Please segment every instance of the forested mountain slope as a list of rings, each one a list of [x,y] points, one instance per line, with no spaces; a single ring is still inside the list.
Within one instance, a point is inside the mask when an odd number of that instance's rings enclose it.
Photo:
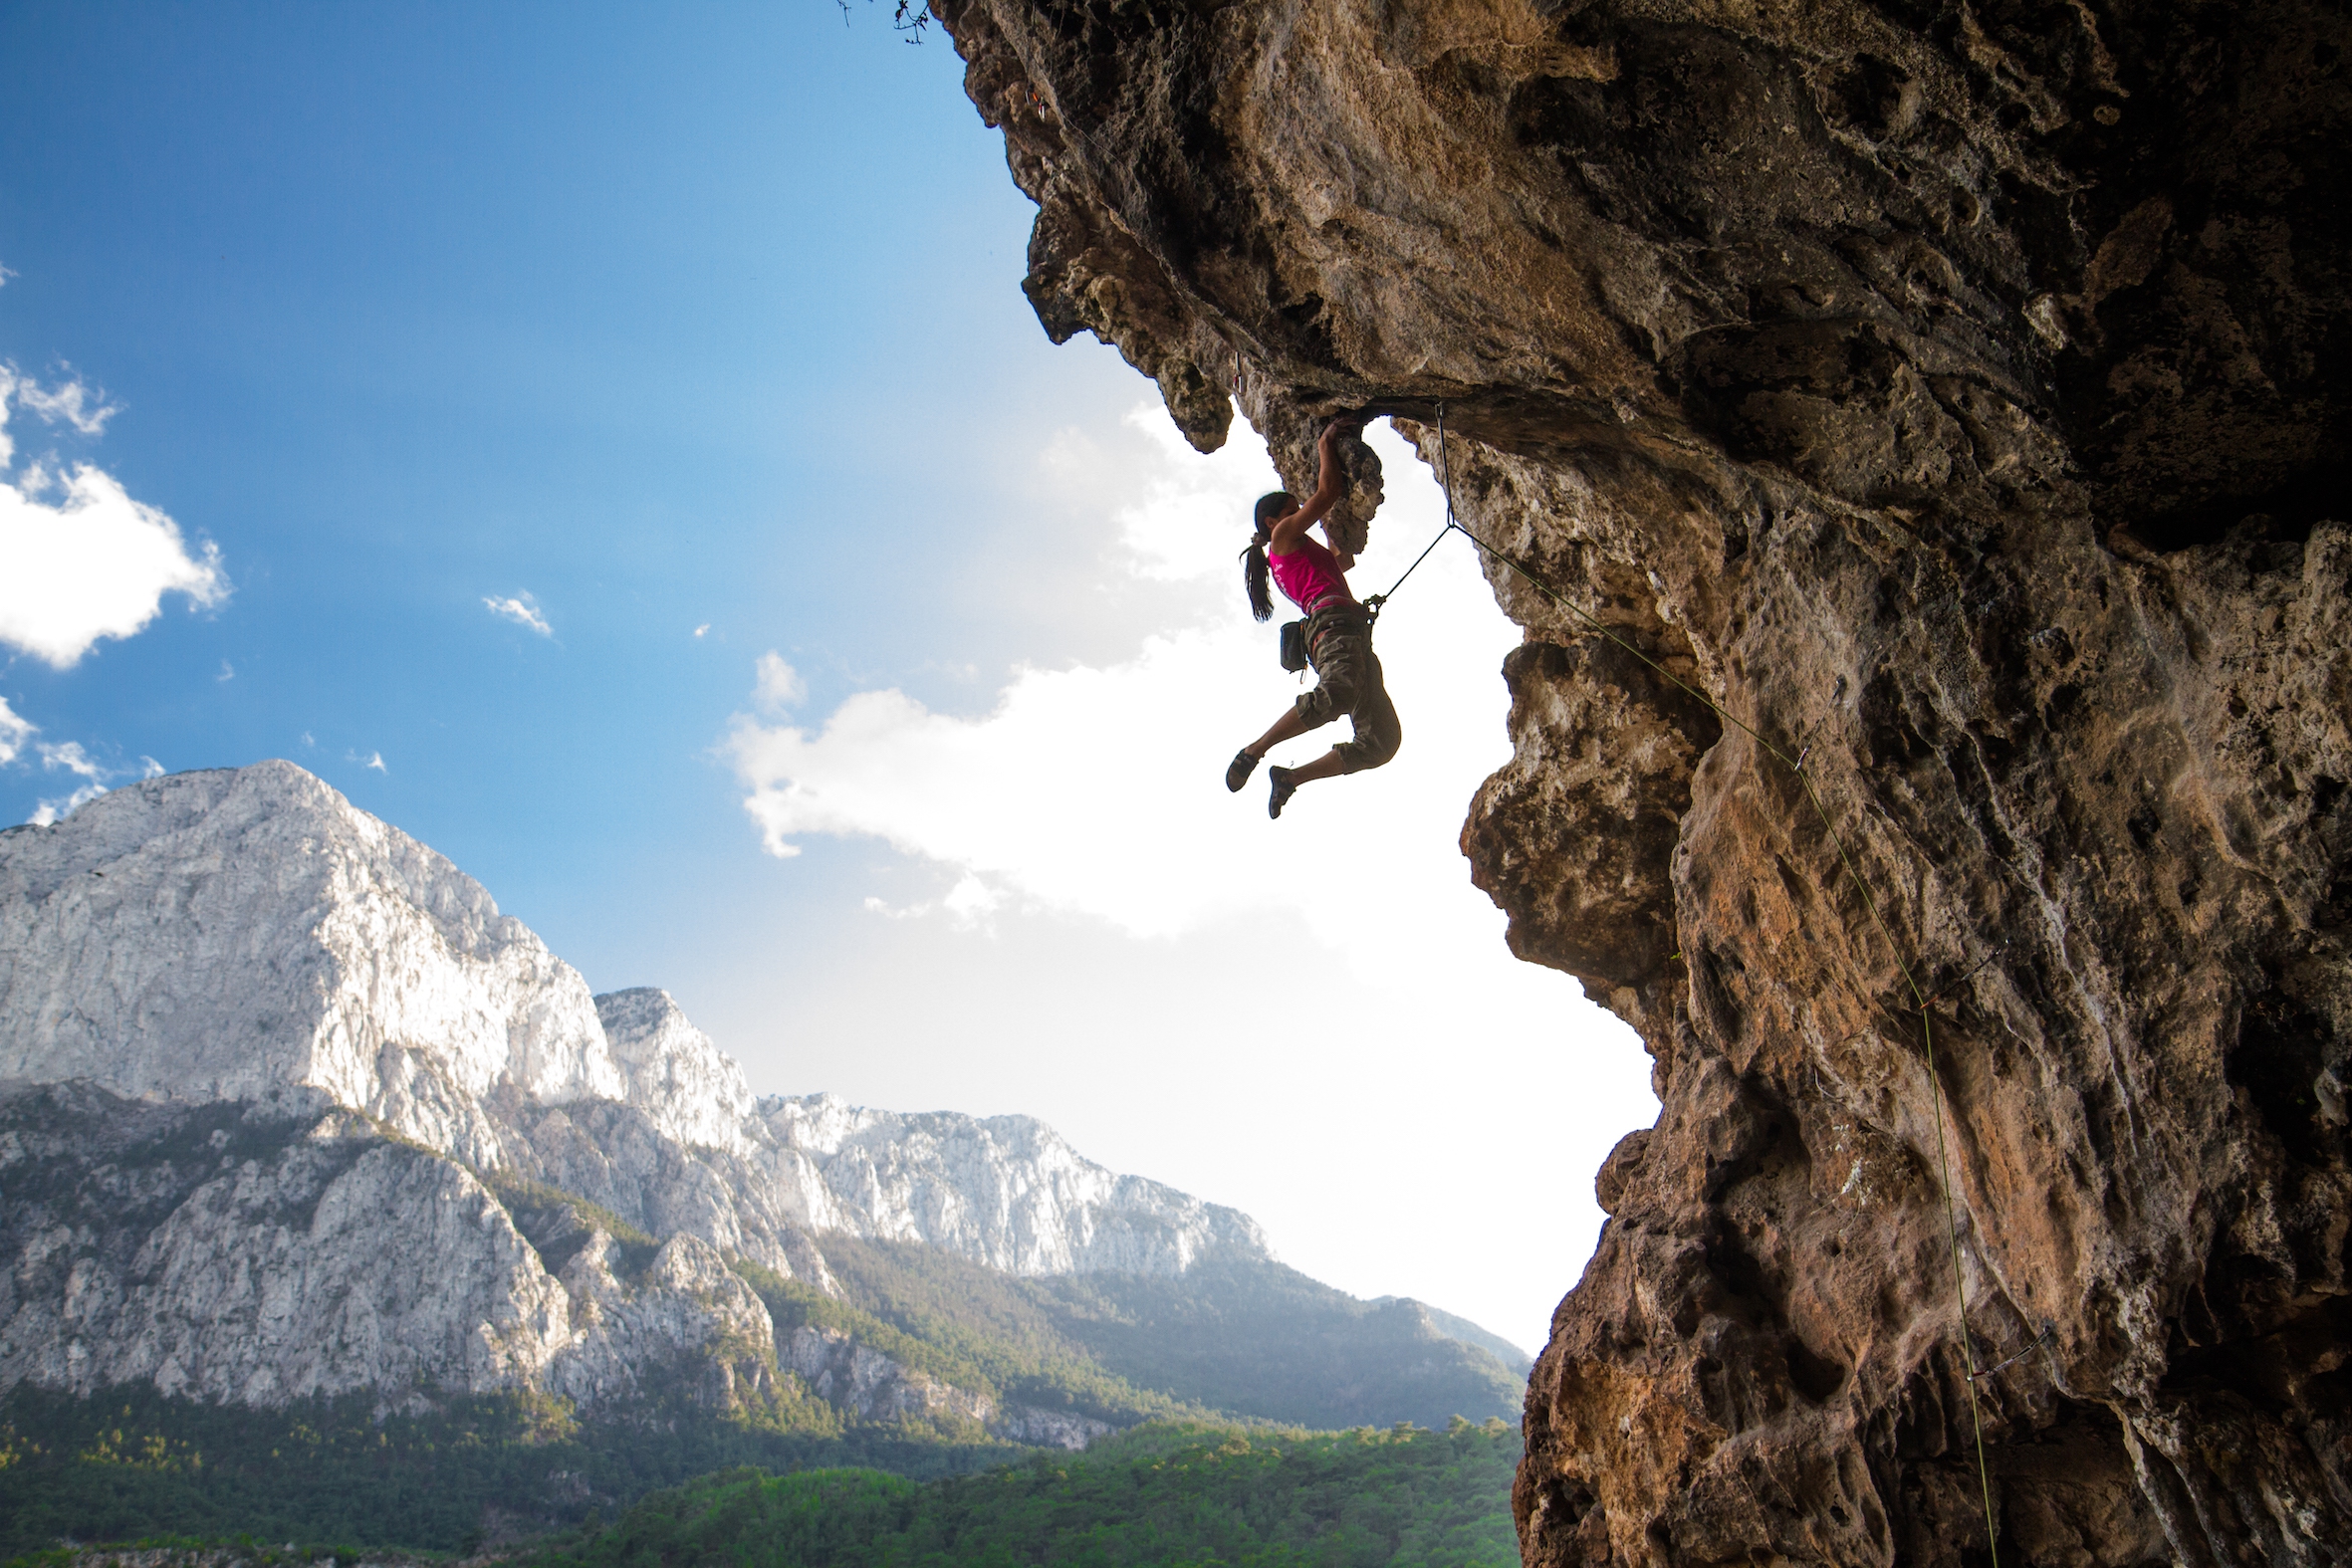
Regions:
[[[1400,1429],[1320,1436],[1152,1427],[1076,1457],[1048,1459],[921,1485],[883,1473],[837,1469],[777,1478],[726,1473],[644,1501],[606,1530],[524,1557],[527,1568],[662,1568],[678,1562],[724,1560],[750,1568],[915,1568],[968,1563],[1145,1565],[1224,1563],[1260,1568],[1505,1568],[1518,1560],[1507,1499],[1519,1438],[1498,1422],[1441,1433]]]

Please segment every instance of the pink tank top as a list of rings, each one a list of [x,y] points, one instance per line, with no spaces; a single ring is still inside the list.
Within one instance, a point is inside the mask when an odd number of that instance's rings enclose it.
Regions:
[[[1300,540],[1296,550],[1287,555],[1268,554],[1273,579],[1287,597],[1303,610],[1312,611],[1325,600],[1334,597],[1347,602],[1354,602],[1336,559],[1328,549],[1309,538]]]

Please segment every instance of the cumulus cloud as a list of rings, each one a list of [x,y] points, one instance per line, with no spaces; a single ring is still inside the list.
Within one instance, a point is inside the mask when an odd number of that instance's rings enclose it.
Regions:
[[[48,389],[0,364],[0,640],[62,669],[76,664],[99,639],[133,636],[156,616],[165,593],[183,593],[194,607],[212,607],[226,600],[230,587],[217,547],[207,542],[192,550],[175,522],[162,511],[131,499],[116,479],[91,464],[73,464],[61,474],[42,461],[14,470],[15,448],[6,426],[14,409],[93,437],[118,409],[76,379]]]
[[[772,715],[782,715],[798,705],[806,695],[806,684],[796,670],[772,649],[760,657],[755,666],[756,676],[753,701],[762,712]]]
[[[1238,798],[1220,778],[1236,748],[1258,735],[1301,689],[1277,663],[1272,629],[1250,621],[1237,584],[1207,621],[1144,635],[1132,656],[1112,664],[1015,670],[990,712],[974,718],[936,712],[896,688],[855,693],[818,726],[737,719],[728,746],[767,849],[790,856],[810,833],[876,838],[938,865],[959,891],[939,907],[976,920],[1005,900],[1096,917],[1141,937],[1176,936],[1249,909],[1289,909],[1369,969],[1411,961],[1418,945],[1487,953],[1497,937],[1492,919],[1429,919],[1433,907],[1479,912],[1453,835],[1477,783],[1509,757],[1499,661],[1516,639],[1467,552],[1438,552],[1382,623],[1378,643],[1407,741],[1389,768],[1307,787],[1278,822],[1266,819],[1264,769]],[[1272,484],[1263,449],[1243,431],[1214,458],[1196,457],[1156,409],[1137,415],[1161,448],[1117,518],[1135,572],[1152,576],[1238,578],[1232,567],[1252,499]],[[1361,592],[1385,586],[1437,529],[1443,510],[1408,447],[1382,428],[1373,433],[1392,479],[1372,551],[1355,574]],[[1345,721],[1278,750],[1275,761],[1304,763],[1346,735]]]
[[[522,626],[544,637],[553,637],[552,628],[531,591],[524,591],[509,597],[485,596],[482,601],[493,614]]]

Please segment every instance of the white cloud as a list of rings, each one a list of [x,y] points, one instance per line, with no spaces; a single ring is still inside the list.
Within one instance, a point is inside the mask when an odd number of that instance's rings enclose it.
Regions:
[[[982,929],[994,933],[996,914],[1008,904],[1007,896],[972,873],[966,873],[940,898],[897,908],[878,897],[867,897],[862,904],[867,912],[895,921],[918,919],[943,910],[956,930]],[[787,854],[798,853],[797,847],[788,847]]]
[[[1006,901],[1003,893],[991,888],[976,875],[967,872],[941,900],[941,906],[958,926],[966,928],[993,928],[993,917]]]
[[[711,628],[711,623],[705,622],[696,626],[692,633],[694,638],[699,639],[704,638]]]
[[[36,743],[35,749],[45,771],[66,773],[86,781],[66,796],[40,799],[29,821],[35,825],[51,825],[89,801],[108,792],[113,781],[133,775],[142,780],[160,777],[165,770],[153,758],[141,757],[137,768],[113,768],[91,757],[79,741],[58,744]]]
[[[0,373],[9,377],[7,393],[18,405],[52,423],[63,421],[85,436],[100,436],[109,420],[119,411],[119,405],[109,402],[103,393],[95,393],[76,376],[53,389],[44,389],[28,378],[16,377],[11,369]]]
[[[1196,454],[1157,403],[1142,403],[1129,410],[1122,422],[1148,437],[1159,461],[1159,471],[1142,478],[1143,500],[1121,507],[1116,515],[1122,542],[1135,574],[1164,581],[1217,575],[1238,584],[1241,578],[1239,556],[1248,539],[1250,510],[1258,497],[1279,486],[1262,442],[1245,428],[1219,452],[1205,458]],[[1401,441],[1382,428],[1384,463],[1410,462],[1416,472],[1420,465]],[[1403,520],[1399,512],[1384,511],[1381,520],[1384,541],[1402,527],[1408,531],[1417,525]]]
[[[67,816],[90,800],[108,792],[104,784],[90,784],[77,789],[68,796],[56,798],[44,798],[38,801],[34,812],[27,820],[31,825],[48,826]]]
[[[531,591],[524,591],[516,595],[507,597],[485,596],[482,602],[495,615],[509,620],[545,637],[553,637],[552,628]]]
[[[99,639],[132,636],[156,617],[164,593],[184,592],[194,607],[211,607],[225,601],[230,589],[217,547],[207,542],[192,553],[175,522],[161,511],[132,500],[114,478],[90,464],[75,464],[61,477],[37,462],[10,476],[15,448],[5,429],[11,405],[89,435],[99,434],[116,409],[76,380],[48,390],[0,364],[0,639],[61,669],[75,665]]]
[[[1173,937],[1251,910],[1292,910],[1369,976],[1434,947],[1453,961],[1492,954],[1497,921],[1472,894],[1455,838],[1464,805],[1484,776],[1509,758],[1498,664],[1516,638],[1466,551],[1437,553],[1383,621],[1377,641],[1407,741],[1388,768],[1306,787],[1278,822],[1266,819],[1264,768],[1239,797],[1225,791],[1221,774],[1237,748],[1263,731],[1301,688],[1278,667],[1272,629],[1249,620],[1234,560],[1246,537],[1249,503],[1271,485],[1263,449],[1243,430],[1216,458],[1195,457],[1156,408],[1133,417],[1162,441],[1163,458],[1118,519],[1136,571],[1156,576],[1232,578],[1224,609],[1201,623],[1145,636],[1134,656],[1110,665],[1015,670],[992,712],[974,720],[936,713],[897,689],[856,693],[818,727],[736,720],[728,745],[768,850],[790,856],[808,833],[876,837],[956,874],[963,903],[940,907],[974,921],[1006,897],[1098,918],[1139,937]],[[1443,511],[1408,447],[1384,428],[1373,431],[1392,479],[1373,550],[1357,572],[1360,591],[1387,584],[1439,527]],[[1300,764],[1347,735],[1344,722],[1279,749],[1274,760]]]
[[[364,769],[389,774],[380,751],[373,751],[363,758],[354,751],[348,751],[346,760],[357,764]]]
[[[762,712],[775,716],[787,713],[806,697],[806,683],[796,670],[776,652],[772,650],[763,654],[756,662],[756,678],[753,701]]]
[[[45,743],[38,745],[37,750],[46,769],[67,771],[93,781],[102,780],[106,771],[94,760],[90,758],[81,744],[76,741],[53,746]]]
[[[38,732],[37,728],[12,710],[5,698],[0,698],[0,765],[11,763],[18,757],[27,741]]]
[[[1222,788],[1225,763],[1301,688],[1278,669],[1273,628],[1248,621],[1237,569],[1250,504],[1275,478],[1245,430],[1219,455],[1195,456],[1155,410],[1121,430],[1109,420],[1056,436],[1031,475],[1096,569],[1097,601],[1132,607],[1122,641],[1104,642],[1086,608],[1056,600],[1040,645],[1086,620],[1085,662],[1046,661],[999,675],[976,717],[937,712],[898,690],[869,690],[821,710],[737,719],[730,742],[750,815],[779,854],[814,832],[886,841],[910,863],[857,851],[830,862],[869,861],[872,921],[838,922],[820,974],[747,985],[728,1036],[770,1034],[768,1069],[781,1084],[824,1079],[871,1104],[942,1104],[1043,1114],[1094,1156],[1254,1213],[1292,1263],[1358,1294],[1415,1293],[1534,1345],[1602,1222],[1579,1182],[1624,1131],[1655,1116],[1646,1059],[1624,1028],[1578,998],[1572,981],[1510,957],[1501,914],[1472,885],[1456,839],[1467,801],[1508,751],[1501,658],[1517,641],[1464,541],[1442,543],[1383,616],[1377,642],[1406,739],[1388,768],[1307,787],[1278,822],[1267,821],[1265,769],[1238,797]],[[1390,495],[1356,580],[1359,591],[1385,590],[1438,531],[1443,507],[1425,469],[1387,430],[1375,429]],[[1479,1202],[1486,1190],[1568,1186],[1534,1240]],[[1342,724],[1277,751],[1277,762],[1304,761],[1346,730]],[[1332,1168],[1356,1173],[1342,1193],[1315,1178]]]
[[[236,674],[232,663],[225,656],[221,662],[220,669],[215,678],[217,682],[227,682],[233,680]]]

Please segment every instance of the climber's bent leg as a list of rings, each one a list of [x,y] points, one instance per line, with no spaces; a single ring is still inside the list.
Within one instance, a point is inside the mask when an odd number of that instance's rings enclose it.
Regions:
[[[1294,785],[1382,765],[1394,755],[1401,738],[1396,716],[1382,685],[1380,667],[1365,629],[1343,625],[1314,636],[1309,649],[1318,684],[1301,694],[1274,725],[1234,760],[1227,773],[1228,788],[1239,790],[1253,770],[1253,759],[1263,758],[1272,747],[1349,715],[1355,736],[1304,768],[1284,771],[1284,798]]]
[[[1366,645],[1361,656],[1365,665],[1355,706],[1350,714],[1354,737],[1334,748],[1330,756],[1339,760],[1341,772],[1352,773],[1380,767],[1394,758],[1402,744],[1401,722],[1385,689],[1382,672],[1377,658]]]

